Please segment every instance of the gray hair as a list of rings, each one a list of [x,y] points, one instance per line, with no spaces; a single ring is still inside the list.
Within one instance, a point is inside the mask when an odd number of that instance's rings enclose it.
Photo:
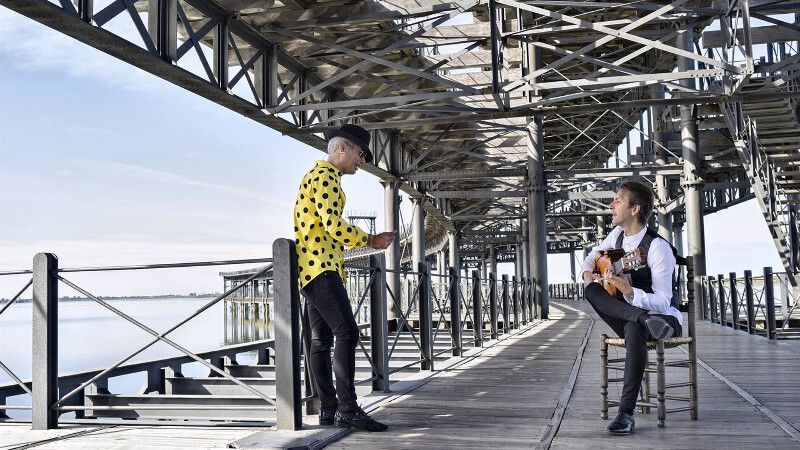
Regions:
[[[346,138],[339,136],[335,136],[328,141],[327,152],[330,155],[334,153],[338,149],[340,145],[348,142]]]

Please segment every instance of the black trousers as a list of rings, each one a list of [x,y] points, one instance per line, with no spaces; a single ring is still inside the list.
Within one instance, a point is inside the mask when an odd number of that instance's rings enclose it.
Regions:
[[[308,357],[311,371],[322,408],[331,411],[338,409],[349,412],[358,408],[354,383],[355,369],[355,351],[359,337],[359,332],[342,279],[337,272],[325,271],[308,283],[301,291],[306,299],[306,306],[311,334],[310,353]],[[332,366],[331,349],[334,343],[334,336],[336,340]],[[336,386],[334,389],[332,367],[336,377]]]
[[[597,313],[612,329],[618,336],[626,340],[626,356],[622,395],[620,401],[619,409],[632,414],[641,388],[641,383],[647,363],[648,353],[646,342],[653,338],[643,324],[639,323],[639,316],[649,311],[631,305],[609,295],[600,283],[590,283],[585,289],[585,297]],[[663,318],[674,330],[674,336],[680,336],[682,332],[680,324],[676,318],[670,315],[651,314]]]

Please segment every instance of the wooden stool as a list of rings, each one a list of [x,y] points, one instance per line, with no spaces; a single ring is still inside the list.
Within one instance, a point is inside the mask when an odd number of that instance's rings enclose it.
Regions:
[[[650,408],[654,407],[658,409],[658,427],[665,427],[666,413],[689,411],[691,420],[698,420],[696,352],[694,305],[694,278],[693,261],[691,257],[684,259],[679,257],[679,263],[684,263],[687,267],[686,305],[688,313],[688,337],[679,337],[647,341],[647,350],[656,350],[656,363],[648,362],[642,382],[641,399],[635,404],[645,413],[650,413]],[[608,400],[608,382],[623,382],[623,377],[608,378],[608,369],[624,371],[625,358],[608,359],[608,347],[612,346],[625,348],[625,338],[609,337],[604,333],[601,337],[601,417],[607,420],[609,406],[618,406],[620,401]],[[688,382],[682,382],[667,384],[665,370],[667,366],[689,368]],[[684,345],[688,345],[688,358],[669,362],[665,362],[665,349],[678,347]],[[683,397],[665,394],[668,388],[689,387],[689,397]],[[657,377],[657,392],[655,396],[650,393],[650,378],[649,374],[655,372]],[[666,410],[666,399],[673,401],[685,402],[689,405]],[[651,402],[651,398],[657,398],[656,404]]]

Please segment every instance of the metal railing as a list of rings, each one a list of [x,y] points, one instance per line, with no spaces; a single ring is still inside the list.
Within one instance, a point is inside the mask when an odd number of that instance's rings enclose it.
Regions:
[[[766,336],[770,339],[789,338],[800,338],[800,309],[798,300],[786,273],[773,273],[772,267],[764,267],[762,276],[753,276],[751,270],[746,270],[740,278],[733,271],[726,276],[722,274],[702,277],[701,317],[705,320],[735,329]]]
[[[584,288],[583,283],[552,283],[548,285],[550,297],[555,299],[570,300],[577,300],[583,298],[583,290]]]
[[[433,370],[436,357],[449,353],[461,357],[465,344],[464,336],[471,325],[474,337],[472,346],[481,347],[485,338],[497,338],[491,331],[497,329],[498,296],[494,277],[490,276],[488,282],[483,282],[476,270],[468,280],[460,276],[457,270],[450,268],[446,274],[431,274],[427,264],[419,264],[416,271],[406,269],[387,270],[383,253],[369,255],[369,263],[359,266],[353,262],[345,266],[349,274],[347,284],[361,334],[359,350],[370,363],[371,376],[355,380],[357,384],[372,383],[372,391],[388,391],[393,373],[417,366],[422,370]],[[287,414],[286,423],[300,423],[303,409],[309,413],[316,411],[316,395],[310,373],[306,369],[305,396],[300,396],[300,374],[301,367],[300,348],[309,348],[308,333],[298,333],[292,337],[297,356],[290,359],[296,364],[296,376],[288,374],[283,398],[294,398],[293,402],[278,409],[279,425],[281,414]],[[502,311],[508,311],[506,323],[514,320],[514,329],[533,322],[533,281],[524,279],[517,284],[507,283],[504,293],[508,298],[508,306]],[[287,327],[282,324],[298,322],[299,311],[288,313],[289,309],[284,303],[289,296],[281,296],[276,292],[277,328],[295,329],[294,325]],[[402,360],[390,365],[400,339],[404,336],[415,344],[420,356],[410,361]],[[441,333],[448,333],[450,343],[447,347],[434,351],[434,343]],[[387,274],[396,274],[400,279],[400,292],[394,292],[387,282]],[[487,330],[484,310],[494,311],[494,329],[491,320]],[[275,288],[288,283],[278,279],[276,266]],[[367,340],[371,343],[369,350],[362,342]],[[484,286],[488,291],[487,296],[482,293]],[[511,290],[519,288],[520,292],[516,294]],[[293,250],[293,244],[287,241],[289,247]],[[388,318],[391,311],[396,317]],[[277,372],[276,377],[285,375]]]
[[[181,364],[199,363],[213,374],[240,386],[243,391],[264,402],[258,409],[274,409],[276,399],[266,395],[226,372],[223,365],[236,360],[237,355],[256,351],[258,360],[268,362],[270,350],[276,349],[272,339],[228,346],[209,351],[193,352],[168,337],[172,333],[243,286],[234,287],[206,303],[190,315],[162,331],[157,331],[72,281],[65,275],[71,273],[145,270],[259,263],[272,262],[269,258],[256,259],[120,266],[60,268],[56,256],[47,252],[35,255],[32,270],[6,271],[0,275],[32,274],[32,278],[0,309],[0,316],[32,286],[32,379],[24,381],[0,360],[0,368],[15,382],[0,386],[0,411],[11,409],[31,409],[31,422],[34,429],[57,428],[61,414],[74,411],[76,419],[102,415],[109,411],[142,410],[175,410],[186,411],[210,409],[219,407],[204,405],[185,406],[167,405],[100,405],[87,402],[87,395],[91,393],[109,394],[108,379],[139,373],[145,374],[147,381],[139,393],[143,395],[152,392],[164,393],[165,377],[171,373],[180,374]],[[152,336],[148,342],[104,369],[94,369],[70,374],[58,375],[59,288],[63,284]],[[129,362],[156,343],[164,343],[184,355],[140,362]],[[6,398],[26,394],[31,397],[31,405],[5,405]],[[252,280],[272,270],[272,263],[254,273]]]
[[[33,429],[57,428],[60,415],[72,411],[78,420],[109,416],[137,418],[133,410],[156,412],[163,409],[173,411],[171,417],[180,419],[180,412],[218,410],[223,411],[247,410],[262,420],[274,417],[279,429],[294,430],[301,428],[303,406],[312,407],[316,396],[310,374],[301,385],[302,355],[308,351],[301,336],[308,335],[309,327],[303,327],[302,304],[299,293],[297,258],[294,242],[279,238],[273,245],[273,258],[132,266],[59,268],[55,255],[44,253],[36,255],[32,270],[0,272],[0,275],[33,275],[12,298],[0,307],[0,316],[32,287],[33,291],[32,347],[33,373],[31,380],[23,380],[0,361],[0,369],[11,377],[14,382],[0,386],[0,413],[13,408],[30,409]],[[445,354],[460,356],[468,343],[465,337],[472,328],[472,345],[480,347],[484,341],[534,322],[534,284],[533,280],[504,277],[499,284],[493,275],[484,282],[476,270],[468,279],[452,268],[445,274],[431,274],[427,264],[419,264],[417,271],[397,270],[408,292],[393,292],[387,282],[387,271],[383,254],[372,254],[366,267],[348,267],[361,281],[353,280],[350,292],[362,340],[359,344],[360,351],[369,361],[371,374],[357,383],[371,383],[373,391],[388,391],[392,374],[416,366],[421,370],[434,370],[434,359]],[[272,262],[255,271],[245,280],[211,300],[188,316],[162,331],[156,330],[71,280],[67,273],[97,271],[137,270],[255,263]],[[58,286],[66,286],[149,334],[149,340],[108,367],[67,374],[58,374]],[[176,330],[253,280],[271,274],[274,321],[274,338],[201,352],[193,352],[168,337]],[[196,363],[207,369],[209,374],[239,387],[249,403],[245,405],[223,405],[199,402],[176,405],[156,402],[148,404],[103,403],[96,400],[104,395],[110,396],[108,379],[134,374],[145,374],[147,382],[138,394],[150,399],[166,393],[165,386],[172,377],[180,376],[182,364]],[[240,354],[257,351],[257,364],[274,363],[275,395],[268,395],[250,382],[226,370]],[[130,360],[157,343],[164,343],[183,355],[137,362]],[[415,342],[420,357],[390,365],[400,342]],[[5,405],[6,397],[30,395],[31,405]],[[434,349],[434,343],[445,332],[450,344]],[[498,329],[498,318],[502,313],[503,329]],[[401,312],[390,318],[390,313]]]

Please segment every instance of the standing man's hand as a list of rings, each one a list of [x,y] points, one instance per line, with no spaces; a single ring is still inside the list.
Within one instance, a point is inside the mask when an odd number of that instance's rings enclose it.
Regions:
[[[385,232],[374,235],[370,235],[368,239],[367,246],[377,249],[386,249],[395,240],[396,234],[395,232]]]

